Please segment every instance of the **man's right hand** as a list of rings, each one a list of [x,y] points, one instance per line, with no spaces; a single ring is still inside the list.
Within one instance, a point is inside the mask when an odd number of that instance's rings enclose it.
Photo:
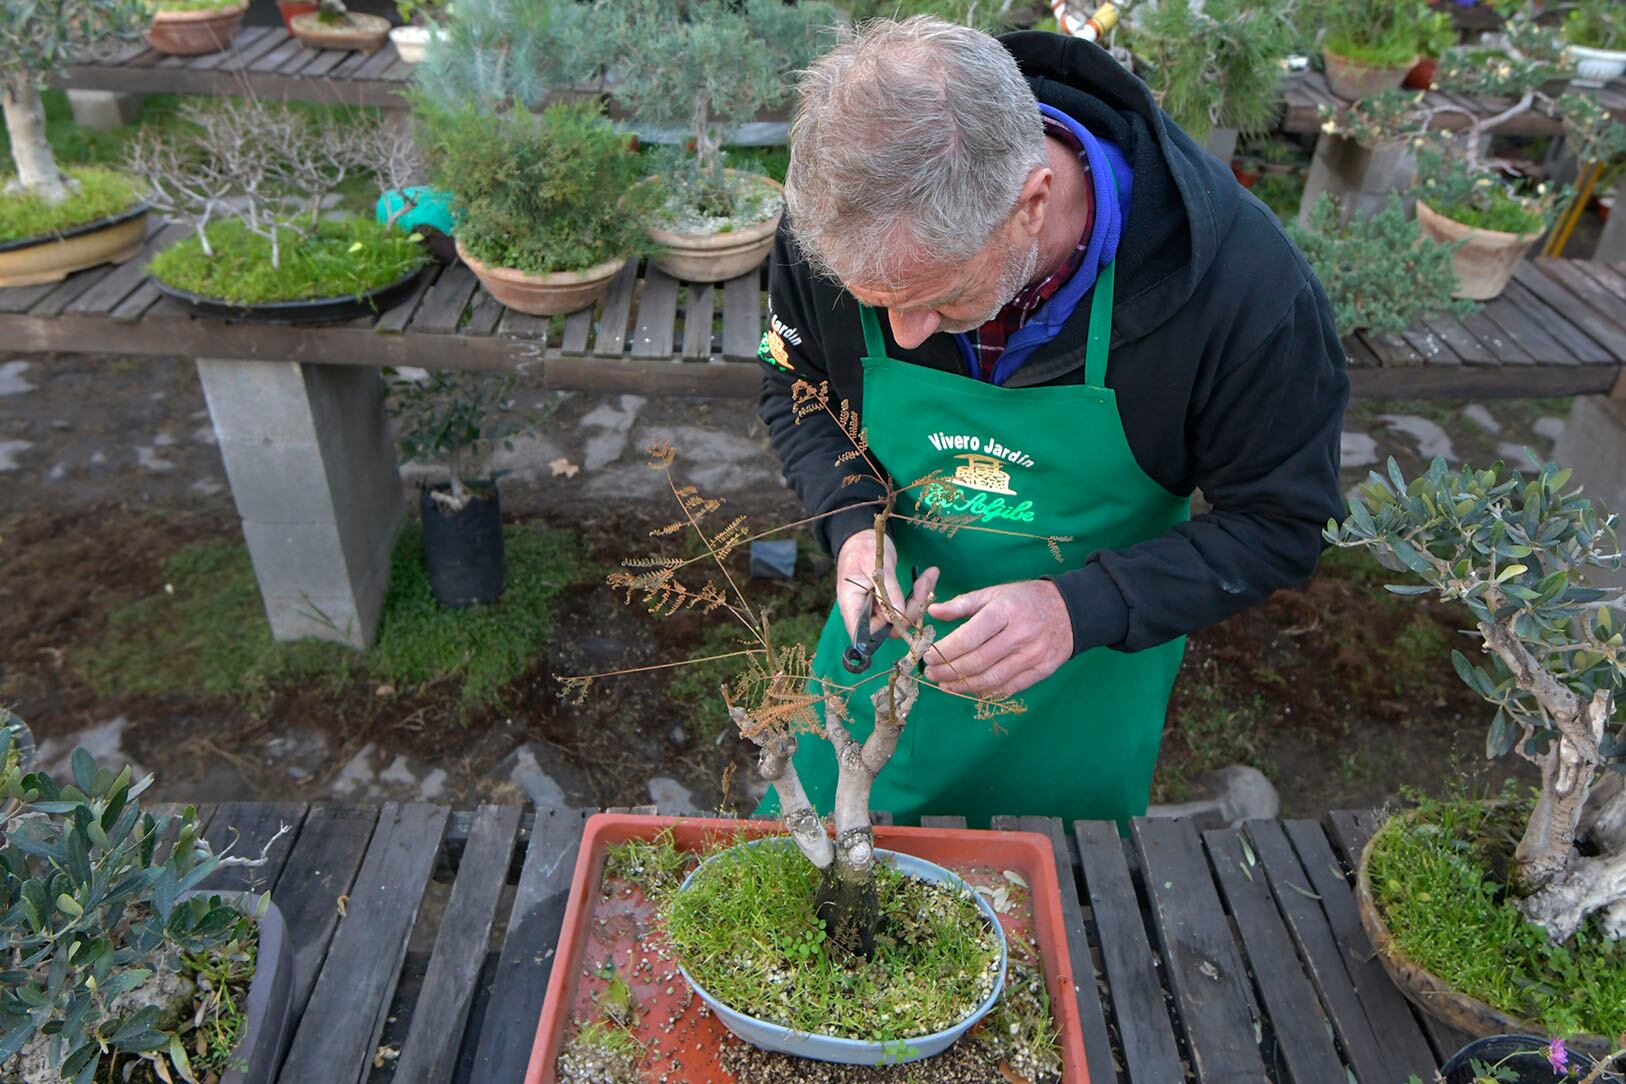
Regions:
[[[838,549],[836,561],[836,599],[851,641],[855,637],[859,622],[865,615],[864,608],[876,563],[875,535],[872,528],[867,528],[850,536]],[[891,538],[887,536],[884,541],[883,578],[888,597],[898,612],[904,611],[905,602],[896,574],[897,553]],[[875,606],[871,628],[876,628],[888,620],[880,608]]]

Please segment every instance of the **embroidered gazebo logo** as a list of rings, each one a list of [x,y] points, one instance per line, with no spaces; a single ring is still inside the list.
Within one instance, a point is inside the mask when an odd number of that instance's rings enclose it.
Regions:
[[[967,460],[964,464],[957,467],[953,479],[955,485],[986,492],[1015,495],[1015,491],[1010,488],[1011,476],[1002,469],[1002,461],[992,456],[967,453],[954,458]]]

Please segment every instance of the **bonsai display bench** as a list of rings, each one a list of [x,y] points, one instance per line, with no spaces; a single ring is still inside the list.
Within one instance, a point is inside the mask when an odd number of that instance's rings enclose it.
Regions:
[[[1095,977],[1077,990],[1092,1083],[1186,1080],[1186,1064],[1197,1081],[1281,1080],[1383,1084],[1431,1075],[1467,1039],[1421,1019],[1386,977],[1359,924],[1349,871],[1374,824],[1370,814],[1340,812],[1325,821],[1256,821],[1243,828],[1201,832],[1188,820],[1137,820],[1126,840],[1109,823],[997,817],[993,827],[1048,835],[1056,858],[1075,974]],[[572,809],[486,806],[468,813],[428,804],[387,804],[381,808],[292,803],[229,803],[199,808],[206,835],[218,848],[237,838],[235,853],[256,854],[284,823],[292,829],[272,847],[265,867],[221,870],[209,888],[269,890],[286,918],[295,958],[294,1024],[278,1080],[310,1084],[397,1080],[414,1084],[519,1084],[525,1075],[587,813]],[[958,817],[927,822],[963,828]]]

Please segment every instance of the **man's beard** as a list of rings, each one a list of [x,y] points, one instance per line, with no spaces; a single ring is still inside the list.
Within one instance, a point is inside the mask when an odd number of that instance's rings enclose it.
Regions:
[[[962,322],[944,322],[939,325],[938,331],[950,333],[966,333],[989,323],[1026,287],[1037,268],[1039,255],[1039,241],[1033,237],[1024,257],[1016,258],[1013,245],[1011,256],[1001,271],[995,296],[997,300],[985,316],[977,320]]]

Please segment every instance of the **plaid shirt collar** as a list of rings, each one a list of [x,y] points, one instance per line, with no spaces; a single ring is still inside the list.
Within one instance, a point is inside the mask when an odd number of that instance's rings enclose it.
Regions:
[[[969,334],[979,380],[992,381],[995,367],[1010,337],[1023,327],[1037,310],[1079,269],[1085,256],[1094,222],[1093,204],[1082,234],[1068,260],[1052,274],[1041,281],[1024,287],[992,320]],[[1064,125],[1048,116],[1043,118],[1045,134],[1062,142],[1070,148],[1088,172],[1090,168],[1085,148],[1075,134]],[[1093,199],[1090,188],[1085,186],[1086,198]]]

